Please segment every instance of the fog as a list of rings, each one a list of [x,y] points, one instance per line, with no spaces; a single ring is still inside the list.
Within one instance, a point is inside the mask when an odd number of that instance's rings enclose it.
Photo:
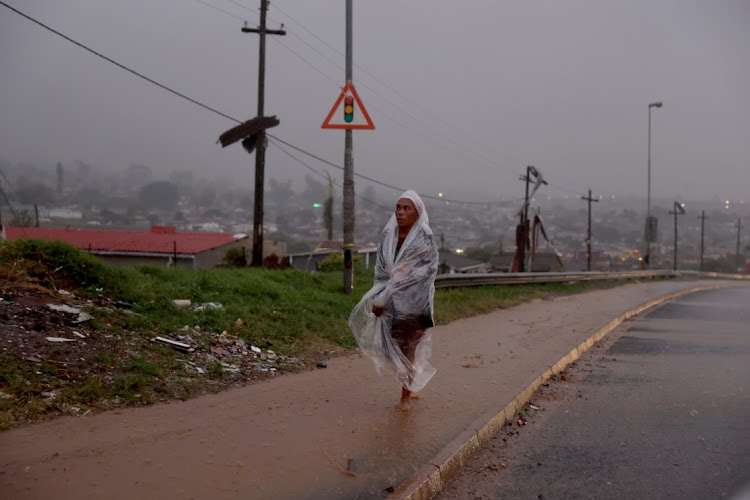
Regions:
[[[377,129],[354,132],[355,173],[401,188],[414,188],[421,193],[475,201],[523,197],[523,186],[518,177],[533,164],[550,184],[542,189],[551,197],[584,195],[590,187],[595,195],[646,197],[649,103],[664,102],[663,108],[651,108],[651,186],[653,198],[696,200],[747,200],[750,180],[750,3],[743,0],[699,1],[472,1],[467,2],[382,0],[354,3],[354,84]],[[195,179],[221,180],[252,190],[254,161],[238,144],[222,149],[215,140],[236,122],[183,99],[75,45],[0,4],[0,166],[27,162],[48,169],[52,186],[57,161],[69,166],[79,159],[101,171],[124,171],[132,164],[146,165],[165,178],[174,170],[192,171]],[[241,121],[254,117],[257,109],[258,35],[240,32],[245,19],[250,27],[258,25],[258,0],[131,0],[124,2],[93,0],[2,0],[17,9],[99,53],[210,108]],[[319,128],[344,84],[344,0],[274,0],[268,12],[269,29],[284,24],[287,36],[268,36],[265,111],[282,122],[270,134],[337,165],[343,165],[344,132]],[[335,176],[339,191],[342,171],[273,141],[266,155],[266,179],[292,180],[296,189],[304,189],[304,175]]]

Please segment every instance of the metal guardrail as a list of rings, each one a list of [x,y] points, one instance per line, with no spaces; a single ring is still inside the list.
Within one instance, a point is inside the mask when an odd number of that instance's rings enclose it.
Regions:
[[[636,279],[671,278],[688,277],[750,280],[750,275],[738,274],[729,274],[688,271],[656,270],[652,271],[600,272],[544,273],[481,273],[437,275],[435,282],[435,288],[447,288],[465,286],[474,286],[508,284],[547,283],[554,282],[597,280]]]

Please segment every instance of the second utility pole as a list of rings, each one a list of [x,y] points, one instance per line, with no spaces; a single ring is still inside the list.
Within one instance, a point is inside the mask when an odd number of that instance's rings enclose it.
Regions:
[[[253,237],[253,248],[251,266],[260,268],[263,264],[263,226],[264,204],[264,177],[265,155],[265,131],[261,130],[256,136],[255,177],[254,200]],[[256,28],[242,27],[242,33],[259,33],[259,49],[258,98],[258,107],[257,116],[262,118],[264,111],[265,50],[265,34],[286,35],[285,30],[266,30],[266,14],[268,6],[268,0],[260,0],[260,27]]]
[[[581,196],[581,199],[588,201],[588,221],[587,244],[587,271],[591,271],[591,203],[600,201],[597,199],[592,198],[591,188],[588,191],[588,197]]]

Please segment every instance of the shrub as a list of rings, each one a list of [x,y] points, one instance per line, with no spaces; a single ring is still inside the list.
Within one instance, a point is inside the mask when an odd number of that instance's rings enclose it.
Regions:
[[[342,271],[344,264],[343,253],[333,253],[317,264],[316,269],[321,272]],[[362,268],[362,259],[361,255],[355,255],[353,258],[353,265],[355,269]]]
[[[228,249],[225,254],[222,261],[225,266],[237,268],[238,267],[247,267],[247,262],[244,247],[237,247]]]
[[[82,287],[101,286],[111,277],[112,271],[101,261],[88,253],[80,251],[71,245],[63,242],[34,239],[20,239],[5,243],[0,246],[0,261],[6,278],[24,279],[57,287],[74,285]]]

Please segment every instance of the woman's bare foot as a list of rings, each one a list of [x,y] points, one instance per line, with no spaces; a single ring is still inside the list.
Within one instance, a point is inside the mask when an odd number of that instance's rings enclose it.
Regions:
[[[402,388],[402,394],[400,404],[396,407],[396,411],[407,411],[411,409],[410,399],[411,397],[411,393],[407,388]]]

